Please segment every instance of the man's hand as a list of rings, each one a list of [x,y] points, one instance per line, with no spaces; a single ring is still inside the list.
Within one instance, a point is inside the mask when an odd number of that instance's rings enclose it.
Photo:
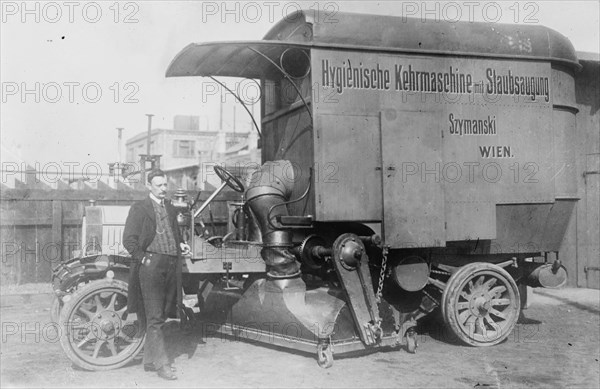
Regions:
[[[181,253],[182,255],[187,257],[191,257],[191,250],[190,246],[186,243],[180,243]]]

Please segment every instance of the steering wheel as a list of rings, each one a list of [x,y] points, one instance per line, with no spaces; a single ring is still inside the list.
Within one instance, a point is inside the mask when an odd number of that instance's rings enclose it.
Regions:
[[[222,167],[215,164],[214,170],[218,177],[224,182],[232,189],[237,192],[243,193],[245,190],[243,183],[231,173]]]

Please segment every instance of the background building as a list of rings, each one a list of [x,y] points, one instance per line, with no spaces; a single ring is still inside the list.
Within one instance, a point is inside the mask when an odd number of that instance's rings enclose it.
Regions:
[[[174,119],[173,129],[151,129],[150,134],[150,155],[160,155],[160,168],[166,172],[172,187],[181,187],[188,190],[205,189],[205,182],[209,181],[209,188],[219,183],[211,178],[212,174],[202,174],[200,165],[210,166],[216,163],[227,166],[231,157],[233,165],[253,161],[260,163],[260,152],[257,148],[257,137],[255,132],[217,131],[201,131],[199,116],[176,115]],[[147,150],[148,132],[144,131],[134,136],[126,141],[126,163],[130,163],[139,168],[140,162],[140,155],[146,154]],[[198,178],[199,173],[205,177]]]

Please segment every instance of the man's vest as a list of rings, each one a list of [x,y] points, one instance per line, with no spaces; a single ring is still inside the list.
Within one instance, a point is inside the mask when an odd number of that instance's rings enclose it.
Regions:
[[[147,251],[170,255],[177,255],[177,250],[176,243],[169,216],[163,202],[163,205],[158,204],[156,201],[152,201],[153,206],[156,218],[156,234],[153,240],[147,249]]]

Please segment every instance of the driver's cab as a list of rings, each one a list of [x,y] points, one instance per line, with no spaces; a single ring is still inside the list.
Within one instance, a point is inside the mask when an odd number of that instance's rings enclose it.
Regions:
[[[227,186],[240,193],[252,188],[245,188],[241,181],[221,166],[215,166],[215,172],[222,181],[221,186],[201,205],[192,207],[188,226],[193,257],[186,261],[190,272],[265,272],[266,267],[260,252],[262,247],[265,225],[272,227],[271,215],[275,219],[280,209],[287,208],[290,216],[299,218],[303,229],[309,223],[310,215],[314,215],[313,154],[313,114],[311,60],[311,15],[285,20],[276,26],[260,41],[238,41],[191,44],[186,47],[173,59],[166,73],[166,77],[206,77],[220,85],[224,92],[232,94],[243,109],[249,114],[260,139],[262,164],[277,161],[288,161],[294,165],[293,185],[288,188],[287,198],[298,199],[276,209],[270,204],[260,212],[245,203],[259,203],[248,197],[235,206],[229,218],[234,219],[232,231],[222,237],[205,238],[198,230],[202,231],[200,217],[212,200]],[[260,118],[256,119],[243,90],[233,90],[224,82],[224,78],[230,78],[251,80],[260,86]],[[303,170],[296,176],[297,167]],[[288,220],[292,225],[299,220]],[[254,193],[255,198],[263,195]]]
[[[239,273],[264,272],[266,268],[260,254],[260,233],[253,220],[252,212],[245,205],[243,201],[229,203],[229,225],[233,227],[224,235],[211,235],[203,220],[203,215],[217,196],[227,187],[243,195],[245,187],[241,180],[220,165],[214,165],[214,171],[221,181],[221,185],[203,202],[199,204],[200,191],[194,201],[190,203],[187,201],[185,191],[179,190],[174,194],[172,204],[178,212],[177,218],[184,241],[191,246],[191,256],[186,258],[186,265],[183,270],[190,273]]]

